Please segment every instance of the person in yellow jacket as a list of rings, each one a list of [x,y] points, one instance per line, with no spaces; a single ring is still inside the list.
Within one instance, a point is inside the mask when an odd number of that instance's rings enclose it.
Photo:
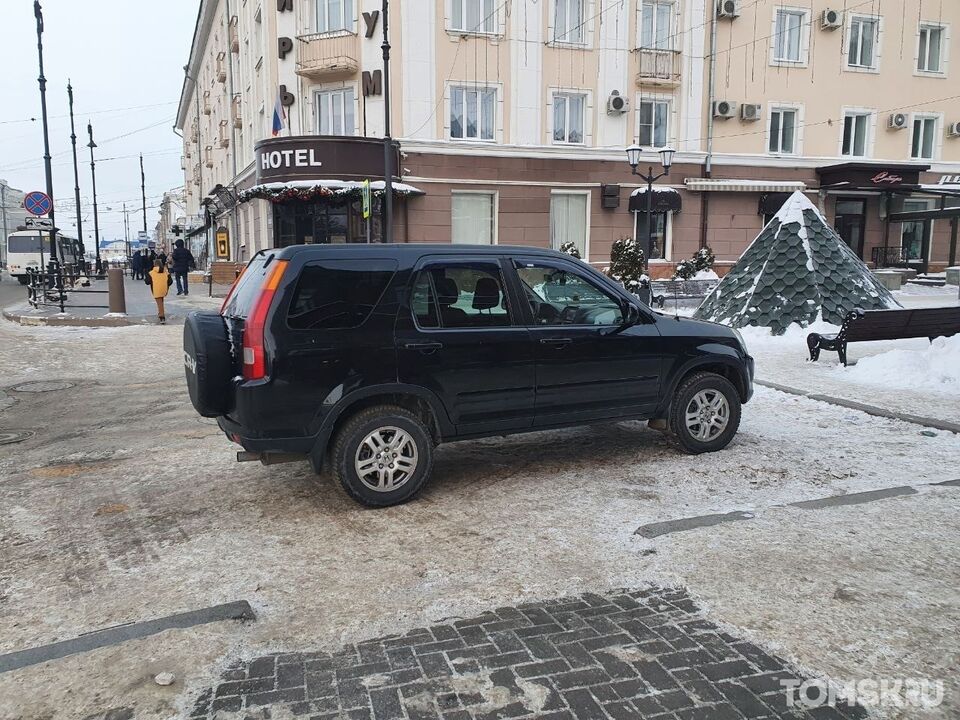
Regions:
[[[160,260],[155,260],[153,270],[148,273],[146,277],[146,283],[151,287],[152,293],[157,305],[159,322],[165,323],[164,299],[168,293],[169,288],[172,283],[172,278]]]

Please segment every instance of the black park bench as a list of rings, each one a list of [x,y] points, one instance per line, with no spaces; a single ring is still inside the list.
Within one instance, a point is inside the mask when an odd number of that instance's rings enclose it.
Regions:
[[[673,298],[681,299],[706,298],[720,282],[716,279],[703,279],[699,280],[691,279],[689,280],[655,280],[651,282],[651,307],[655,304],[662,309],[666,300]]]
[[[837,351],[842,365],[847,365],[847,344],[851,342],[887,340],[928,337],[931,341],[937,337],[954,335],[960,333],[960,307],[945,307],[896,310],[853,310],[847,314],[838,333],[834,334],[811,333],[806,337],[811,361],[817,361],[821,350]]]

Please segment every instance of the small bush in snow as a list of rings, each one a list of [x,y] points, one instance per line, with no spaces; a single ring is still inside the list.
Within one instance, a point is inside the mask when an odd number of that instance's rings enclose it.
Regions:
[[[576,244],[571,241],[567,241],[569,242],[562,243],[559,249],[559,252],[567,254],[573,257],[578,259],[582,259],[578,248]]]
[[[649,285],[649,278],[644,271],[645,254],[638,244],[631,238],[624,237],[615,241],[612,247],[610,257],[611,261],[607,273],[610,277],[620,283],[630,292],[635,293]]]
[[[680,261],[675,268],[674,279],[687,280],[694,278],[699,272],[710,271],[712,270],[715,260],[714,254],[708,246],[700,249],[693,255],[692,259]]]
[[[715,257],[713,252],[708,246],[698,250],[693,257],[696,267],[696,271],[712,270],[715,262]]]
[[[684,280],[688,280],[694,277],[698,270],[696,260],[689,259],[687,260],[683,260],[677,263],[673,279]]]

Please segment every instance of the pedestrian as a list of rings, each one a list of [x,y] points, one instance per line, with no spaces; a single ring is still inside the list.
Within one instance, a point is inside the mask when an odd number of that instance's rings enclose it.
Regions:
[[[142,279],[142,258],[139,249],[133,253],[130,261],[130,265],[133,279]]]
[[[167,263],[168,257],[164,250],[161,249],[161,251],[158,255],[158,258],[161,262],[166,269],[167,267]]]
[[[178,239],[175,243],[175,247],[172,253],[172,269],[177,285],[177,295],[189,295],[188,280],[188,274],[190,270],[196,268],[195,260],[189,249],[185,248],[183,240]]]
[[[172,283],[172,279],[169,274],[159,260],[155,260],[154,269],[147,274],[145,282],[151,288],[153,296],[157,304],[158,316],[160,323],[165,323],[164,299],[168,293],[169,288]]]

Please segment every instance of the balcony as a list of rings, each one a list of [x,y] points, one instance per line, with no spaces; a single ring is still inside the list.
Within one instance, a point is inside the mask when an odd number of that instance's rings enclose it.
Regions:
[[[239,54],[240,48],[238,17],[234,15],[230,18],[229,25],[229,36],[231,52],[235,54]]]
[[[324,80],[353,75],[358,72],[360,52],[359,37],[355,33],[342,32],[334,34],[327,33],[298,36],[298,51],[296,71],[299,75],[315,80],[322,79]]]
[[[680,84],[681,76],[681,67],[682,57],[679,51],[670,50],[639,48],[637,52],[639,68],[636,78],[636,85],[643,86],[675,87]]]

